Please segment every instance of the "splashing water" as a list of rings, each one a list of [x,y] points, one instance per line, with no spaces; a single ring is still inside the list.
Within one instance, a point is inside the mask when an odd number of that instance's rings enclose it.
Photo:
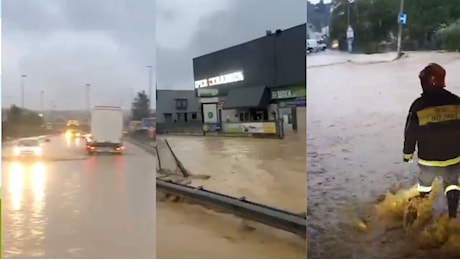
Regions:
[[[407,257],[460,257],[460,221],[450,221],[447,215],[447,204],[441,186],[440,182],[436,181],[433,185],[433,192],[427,199],[412,200],[417,194],[416,185],[406,190],[401,190],[395,193],[388,193],[382,201],[375,205],[375,214],[367,223],[363,222],[358,222],[358,228],[368,234],[379,234],[378,243],[383,244],[376,247],[393,247],[397,248],[401,251],[396,255]],[[409,203],[417,209],[417,217],[414,223],[407,228],[404,227],[404,215]],[[366,224],[366,228],[362,227]]]

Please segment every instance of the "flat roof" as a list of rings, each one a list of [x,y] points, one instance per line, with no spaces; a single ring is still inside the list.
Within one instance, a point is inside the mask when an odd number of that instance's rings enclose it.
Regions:
[[[264,38],[269,37],[276,34],[276,30],[271,32],[273,33],[270,35],[265,35],[261,37],[256,38],[252,40],[247,41],[242,43],[225,48],[215,51],[199,56],[193,58],[193,60],[197,59],[211,55],[213,55],[217,53],[225,51],[229,49],[247,44],[255,41],[260,40]],[[306,26],[306,23],[302,23],[302,24],[287,28],[288,29],[281,30],[281,32],[288,31],[299,27]]]

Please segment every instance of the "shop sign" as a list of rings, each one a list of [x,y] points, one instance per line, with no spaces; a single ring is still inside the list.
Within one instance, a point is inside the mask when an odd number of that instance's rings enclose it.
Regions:
[[[206,123],[204,124],[203,125],[203,131],[206,132],[213,132],[220,131],[221,129],[221,127],[219,123]]]
[[[272,134],[276,134],[276,127],[275,122],[248,122],[246,123],[224,123],[223,126],[223,130],[224,132],[235,133],[255,133]]]
[[[295,86],[297,87],[293,87],[284,89],[280,89],[272,90],[271,95],[273,100],[274,99],[287,99],[294,98],[305,97],[306,95],[306,91],[305,87],[301,86]]]
[[[244,75],[242,71],[238,71],[236,72],[230,73],[209,78],[195,81],[195,88],[200,88],[213,86],[220,85],[237,82],[245,80],[244,79]]]
[[[219,98],[217,97],[209,97],[205,98],[200,98],[199,101],[201,103],[217,103],[219,102]]]
[[[198,87],[197,92],[198,97],[213,97],[218,96],[219,92],[218,89],[211,89],[203,88],[199,88]]]
[[[298,98],[291,100],[287,100],[286,102],[287,106],[304,107],[306,106],[306,98],[304,97],[302,98]]]

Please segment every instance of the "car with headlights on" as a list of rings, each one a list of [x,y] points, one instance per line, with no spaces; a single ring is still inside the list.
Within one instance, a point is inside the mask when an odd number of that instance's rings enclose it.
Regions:
[[[43,153],[43,149],[40,141],[36,138],[29,138],[27,139],[22,139],[18,140],[13,148],[13,153],[16,158],[27,159],[27,158],[34,159],[39,159],[42,157]]]

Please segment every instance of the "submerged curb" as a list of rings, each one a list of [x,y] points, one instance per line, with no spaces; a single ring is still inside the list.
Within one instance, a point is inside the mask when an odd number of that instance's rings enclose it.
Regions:
[[[152,154],[155,158],[156,164],[156,170],[157,172],[161,170],[161,165],[156,145],[151,145],[135,139],[131,137],[128,137],[126,140],[130,143],[142,149],[148,153]]]

